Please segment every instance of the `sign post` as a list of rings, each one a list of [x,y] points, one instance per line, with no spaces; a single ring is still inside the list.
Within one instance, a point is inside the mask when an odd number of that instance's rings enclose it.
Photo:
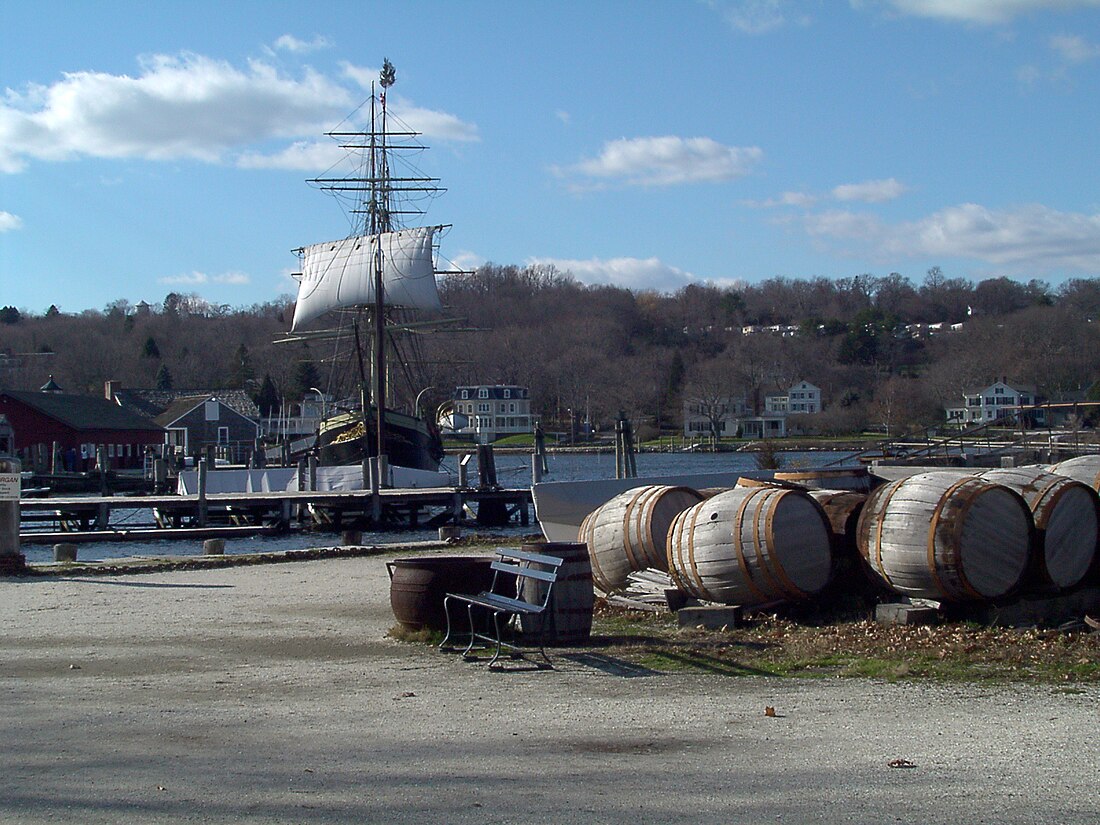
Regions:
[[[25,567],[25,558],[19,551],[20,503],[21,483],[21,465],[18,460],[11,458],[0,458],[0,574],[22,571]]]

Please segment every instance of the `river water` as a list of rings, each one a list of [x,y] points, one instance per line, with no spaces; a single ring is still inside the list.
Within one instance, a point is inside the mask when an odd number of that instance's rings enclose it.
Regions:
[[[758,469],[755,453],[643,453],[636,456],[637,473],[639,477],[671,474],[745,471]],[[202,540],[176,539],[171,540],[132,542],[87,542],[78,545],[78,559],[83,562],[110,559],[202,555]],[[571,453],[549,455],[549,473],[543,477],[545,481],[577,481],[614,478],[615,460],[614,454]],[[321,532],[296,532],[288,535],[275,537],[246,537],[225,539],[225,553],[229,555],[296,550],[337,545],[339,538],[338,534]],[[851,452],[812,451],[808,452],[783,452],[778,455],[780,467],[787,471],[830,465],[837,468],[858,466]],[[531,484],[531,456],[519,454],[499,454],[495,461],[499,485],[506,487],[525,487]],[[362,539],[364,545],[389,544],[436,540],[439,533],[434,530],[401,530],[385,532],[363,532]],[[28,563],[53,562],[52,545],[26,544],[20,548]],[[537,532],[537,524],[526,528],[511,527],[487,531],[497,535],[519,535]],[[457,478],[457,457],[447,456],[443,468]],[[111,522],[114,528],[125,529],[126,524]]]

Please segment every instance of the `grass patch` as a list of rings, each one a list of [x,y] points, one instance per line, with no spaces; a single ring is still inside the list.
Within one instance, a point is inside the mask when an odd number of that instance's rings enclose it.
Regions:
[[[822,678],[848,677],[899,680],[999,683],[1024,681],[1063,686],[1100,683],[1100,633],[1062,632],[1056,630],[993,628],[967,623],[950,623],[933,626],[884,626],[862,617],[789,617],[770,615],[753,618],[743,627],[719,631],[678,628],[671,614],[623,610],[600,602],[594,617],[594,641],[602,653],[654,670],[665,672],[701,672],[729,676],[752,675]]]

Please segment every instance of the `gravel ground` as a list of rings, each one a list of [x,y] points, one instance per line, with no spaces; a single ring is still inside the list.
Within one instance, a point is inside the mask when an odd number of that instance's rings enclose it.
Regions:
[[[582,651],[556,653],[557,670],[497,674],[428,648],[392,641],[385,556],[111,577],[0,579],[0,817],[5,823],[198,822],[636,823],[641,822],[1100,823],[1100,785],[1097,780],[1100,689],[884,683],[859,680],[800,680],[634,672]]]

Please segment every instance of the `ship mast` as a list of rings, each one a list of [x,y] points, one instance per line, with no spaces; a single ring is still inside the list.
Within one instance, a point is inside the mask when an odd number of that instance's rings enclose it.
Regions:
[[[370,221],[371,234],[376,236],[391,229],[389,205],[388,163],[386,141],[386,92],[395,81],[395,69],[386,57],[378,80],[383,89],[380,96],[381,110],[381,152],[377,146],[379,133],[374,124],[375,109],[372,96],[371,150],[370,154],[372,167],[377,163],[379,168],[371,168],[371,178],[377,184],[371,194]],[[385,392],[386,388],[385,363],[385,330],[382,244],[376,244],[374,321],[374,390],[376,433],[376,447],[378,458],[378,474],[382,474],[385,463]]]

